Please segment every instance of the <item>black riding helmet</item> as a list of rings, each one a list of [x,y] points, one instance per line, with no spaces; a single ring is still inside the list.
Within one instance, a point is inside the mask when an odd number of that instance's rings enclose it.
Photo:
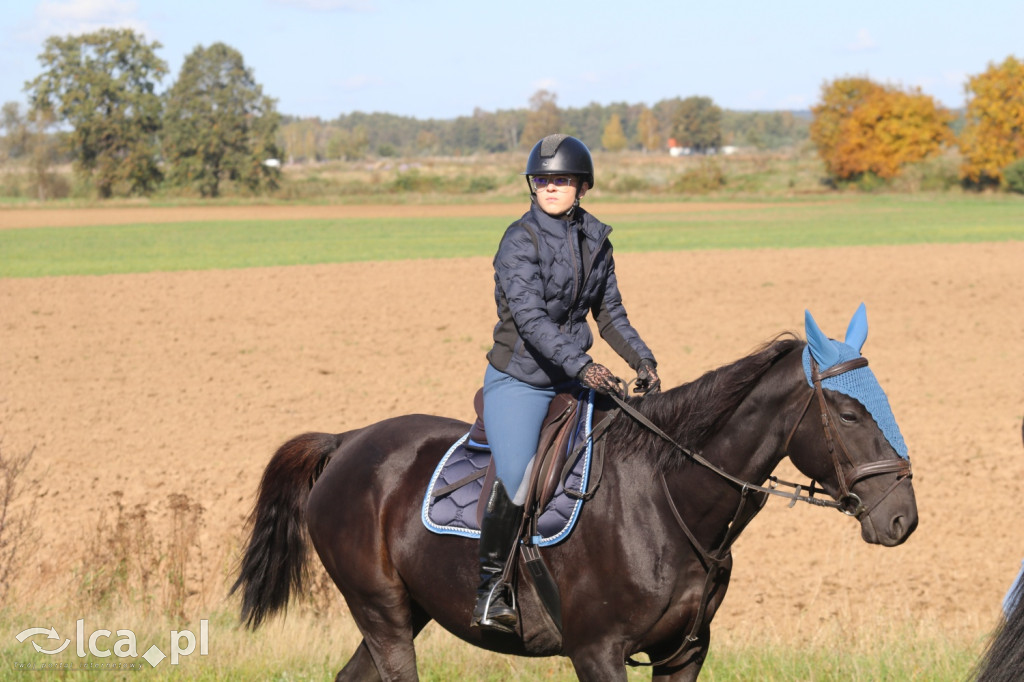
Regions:
[[[535,144],[527,159],[526,169],[522,174],[529,178],[536,175],[575,175],[592,188],[594,187],[594,169],[592,157],[586,145],[576,138],[562,134],[553,134],[545,137]]]

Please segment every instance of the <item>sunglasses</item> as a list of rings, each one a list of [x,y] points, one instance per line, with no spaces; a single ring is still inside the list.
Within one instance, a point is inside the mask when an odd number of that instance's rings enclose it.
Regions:
[[[560,188],[573,186],[576,180],[571,176],[560,175],[558,176],[533,176],[531,180],[533,184],[538,190],[546,187],[550,184]]]

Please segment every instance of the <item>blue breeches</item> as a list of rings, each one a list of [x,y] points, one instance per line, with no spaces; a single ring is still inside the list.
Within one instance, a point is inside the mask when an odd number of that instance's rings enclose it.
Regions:
[[[523,504],[526,490],[520,491],[526,472],[537,449],[541,427],[556,391],[554,387],[536,387],[518,380],[488,365],[484,380],[484,420],[488,442],[491,448],[497,475],[516,504]]]

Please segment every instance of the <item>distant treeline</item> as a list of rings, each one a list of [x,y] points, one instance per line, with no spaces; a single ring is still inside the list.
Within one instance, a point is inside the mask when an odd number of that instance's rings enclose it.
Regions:
[[[453,119],[420,119],[388,113],[348,113],[331,120],[282,116],[235,48],[221,43],[196,47],[185,59],[176,81],[161,94],[156,87],[169,68],[156,52],[161,46],[128,29],[102,29],[84,35],[47,38],[40,60],[44,70],[26,85],[29,102],[26,112],[14,101],[0,107],[0,195],[46,200],[68,196],[202,196],[275,194],[282,186],[281,163],[402,157],[496,158],[521,154],[552,132],[575,135],[594,151],[629,152],[649,162],[657,154],[700,156],[744,150],[761,159],[817,153],[830,183],[839,188],[851,182],[866,190],[884,186],[907,173],[933,175],[920,167],[956,149],[962,158],[957,174],[965,188],[997,187],[1024,193],[1024,63],[1011,56],[968,80],[968,106],[961,112],[947,110],[919,89],[876,83],[865,77],[841,77],[823,85],[821,100],[808,111],[728,111],[701,95],[664,99],[651,106],[623,102],[561,108],[553,91],[537,90],[524,108],[492,111],[479,110]],[[620,192],[660,186],[686,191],[690,179],[632,178]],[[724,185],[724,177],[710,164],[702,164],[710,171],[696,183],[705,192]],[[395,180],[398,191],[424,186],[424,178],[409,175]],[[73,184],[55,169],[70,159]],[[938,185],[945,188],[950,174],[942,172]]]
[[[477,109],[471,115],[448,119],[423,119],[386,113],[349,113],[332,120],[283,116],[277,139],[286,159],[293,162],[338,159],[359,159],[369,156],[445,155],[460,156],[528,149],[542,135],[554,130],[576,136],[592,149],[667,151],[670,139],[686,136],[681,129],[680,114],[686,100],[678,98],[663,100],[651,107],[641,104],[616,103],[607,105],[593,103],[583,108],[558,108],[553,105],[553,96],[545,98],[542,91],[532,107],[491,112]],[[811,111],[723,111],[711,105],[717,120],[717,139],[720,145],[769,150],[798,146],[809,139]],[[609,127],[619,125],[625,146],[609,142],[620,138],[617,134],[609,136]]]

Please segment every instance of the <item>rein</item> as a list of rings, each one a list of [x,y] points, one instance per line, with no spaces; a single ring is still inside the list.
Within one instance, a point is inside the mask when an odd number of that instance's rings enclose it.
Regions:
[[[807,486],[782,480],[773,475],[769,476],[769,485],[765,486],[745,481],[725,471],[702,456],[680,444],[618,396],[611,393],[613,399],[625,413],[689,458],[723,478],[741,487],[743,491],[751,490],[789,499],[791,508],[798,502],[803,502],[818,506],[834,508],[843,511],[843,506],[837,501],[814,497],[815,493],[828,493],[823,489],[816,486],[813,482]],[[794,492],[778,489],[782,486],[793,488]],[[801,494],[806,490],[807,495]]]
[[[685,523],[675,504],[663,474],[661,480],[663,491],[678,524],[706,562],[708,572],[702,597],[691,631],[673,654],[658,661],[642,662],[627,656],[625,664],[632,667],[663,665],[675,659],[697,640],[716,579],[724,563],[731,555],[731,545],[740,532],[761,508],[769,495],[790,499],[789,508],[800,502],[833,508],[858,519],[875,508],[904,481],[912,476],[910,462],[902,459],[877,461],[855,466],[843,442],[823,392],[822,380],[869,365],[866,358],[858,357],[835,365],[819,373],[816,361],[811,359],[813,388],[800,414],[784,443],[783,452],[787,454],[792,439],[817,395],[821,423],[840,489],[838,500],[816,498],[815,493],[828,493],[813,481],[807,486],[781,480],[773,475],[768,477],[770,484],[765,486],[742,480],[680,444],[614,392],[610,395],[622,411],[690,459],[741,488],[740,503],[729,525],[725,539],[717,550],[710,552],[701,545]],[[896,473],[897,478],[871,507],[865,507],[860,498],[851,489],[858,481],[885,473]],[[754,508],[748,504],[752,490],[765,494]],[[838,452],[842,453],[852,470],[844,475]],[[779,490],[780,486],[792,488],[793,492]]]

